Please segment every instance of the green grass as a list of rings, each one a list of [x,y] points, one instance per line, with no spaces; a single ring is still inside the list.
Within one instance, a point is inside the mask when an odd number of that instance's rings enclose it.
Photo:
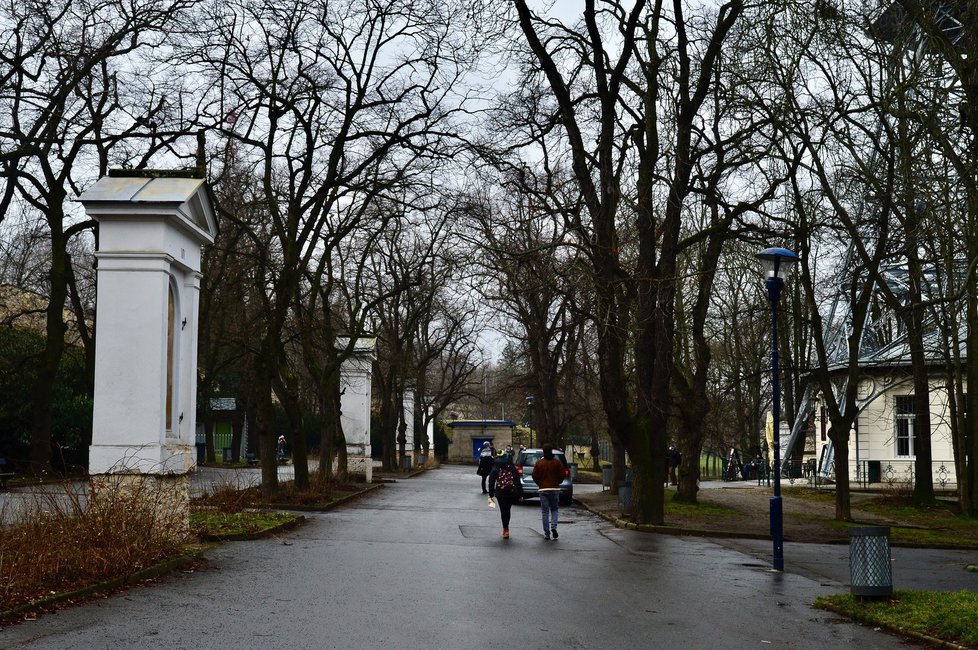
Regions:
[[[241,535],[255,535],[274,528],[283,524],[291,523],[301,519],[302,515],[287,513],[245,511],[232,513],[215,511],[194,511],[190,517],[190,524],[193,532],[203,537],[217,537]]]
[[[882,496],[867,502],[859,504],[859,508],[866,511],[881,514],[898,519],[913,519],[919,521],[946,521],[950,518],[959,518],[966,523],[970,519],[972,524],[978,525],[978,520],[971,517],[959,517],[957,504],[948,503],[938,503],[931,505],[918,505],[910,502],[909,498],[897,498],[889,496]]]
[[[815,607],[832,611],[868,624],[881,626],[897,632],[919,634],[972,647],[978,646],[978,594],[964,591],[954,593],[897,591],[891,599],[874,601],[860,601],[850,594],[821,597],[814,602]]]

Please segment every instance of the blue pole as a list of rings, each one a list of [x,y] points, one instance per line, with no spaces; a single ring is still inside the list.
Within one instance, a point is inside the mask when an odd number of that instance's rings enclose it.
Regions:
[[[778,276],[766,279],[766,284],[772,308],[772,413],[774,431],[773,438],[774,464],[774,495],[770,501],[770,525],[773,544],[773,569],[782,572],[784,568],[783,551],[783,509],[780,486],[781,461],[780,456],[780,430],[779,426],[780,412],[779,367],[777,321],[777,309],[783,281]]]

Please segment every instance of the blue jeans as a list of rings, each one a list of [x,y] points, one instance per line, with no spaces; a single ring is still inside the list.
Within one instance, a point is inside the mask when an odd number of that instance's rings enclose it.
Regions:
[[[558,521],[558,510],[560,493],[558,489],[551,491],[540,491],[539,495],[541,507],[543,530],[545,534],[548,534],[552,528],[556,528]]]

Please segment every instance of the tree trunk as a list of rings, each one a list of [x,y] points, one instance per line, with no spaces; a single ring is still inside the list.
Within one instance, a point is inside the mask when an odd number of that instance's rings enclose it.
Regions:
[[[321,392],[320,401],[323,432],[320,446],[319,473],[324,482],[329,482],[333,475],[333,459],[337,457],[336,451],[342,436],[340,421],[340,394],[339,381],[340,373],[337,369],[327,375],[320,388]],[[343,470],[345,476],[345,456]]]
[[[849,430],[852,424],[850,421],[845,427],[844,435],[836,435],[837,430],[834,422],[830,435],[833,442],[836,483],[836,503],[835,519],[841,521],[851,521],[850,487],[848,461],[848,448]]]
[[[278,493],[278,469],[276,449],[277,442],[275,433],[274,410],[271,397],[272,391],[269,372],[266,358],[260,353],[257,363],[257,371],[254,379],[255,391],[255,414],[256,434],[259,444],[261,462],[262,486],[262,493],[265,498],[274,498]]]
[[[64,352],[66,327],[64,320],[64,310],[67,299],[68,262],[62,225],[63,215],[60,210],[53,210],[47,214],[51,238],[51,258],[49,270],[50,294],[45,313],[45,344],[42,353],[35,382],[31,391],[31,437],[29,453],[29,470],[32,475],[40,476],[51,472],[52,430],[54,399],[54,392],[61,361]],[[51,200],[57,200],[59,194],[55,193]]]
[[[298,387],[291,381],[289,385],[279,384],[277,394],[285,412],[289,426],[295,491],[304,492],[309,490],[309,483],[307,447],[300,403],[298,399]]]
[[[210,464],[216,463],[215,448],[215,422],[212,414],[208,411],[205,415],[204,427],[205,435],[205,461]]]
[[[231,424],[232,430],[231,442],[232,454],[232,461],[236,463],[241,461],[240,455],[242,444],[244,421],[244,416],[241,410],[237,408],[231,415],[232,420]]]

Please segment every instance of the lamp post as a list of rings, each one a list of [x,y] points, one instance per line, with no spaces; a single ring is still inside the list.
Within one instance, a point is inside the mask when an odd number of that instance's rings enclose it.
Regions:
[[[773,543],[773,569],[782,572],[784,568],[783,553],[783,510],[780,486],[781,460],[780,455],[780,430],[779,426],[780,410],[779,369],[777,323],[777,311],[781,290],[792,265],[798,261],[798,256],[791,251],[783,248],[767,248],[756,255],[763,264],[765,283],[771,305],[772,321],[772,404],[774,471],[774,495],[770,501],[770,526]]]
[[[526,395],[527,409],[527,426],[529,430],[529,447],[533,448],[533,411],[534,399],[533,395]]]

